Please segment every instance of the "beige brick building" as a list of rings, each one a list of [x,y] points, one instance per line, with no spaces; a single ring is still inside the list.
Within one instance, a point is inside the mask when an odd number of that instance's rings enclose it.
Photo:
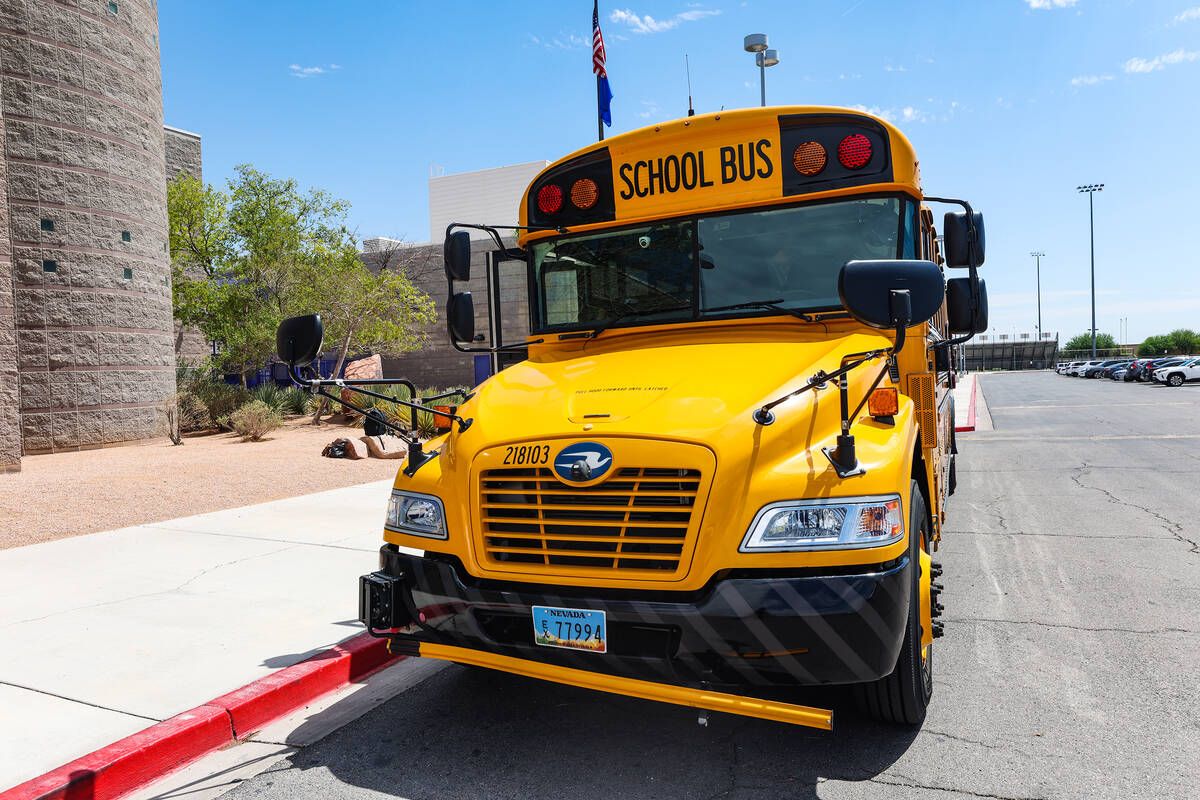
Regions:
[[[165,190],[164,134],[156,4],[151,0],[0,0],[0,124],[4,139],[0,155],[0,469],[19,467],[20,455],[85,448],[152,437],[161,432],[161,402],[174,391],[174,351]]]

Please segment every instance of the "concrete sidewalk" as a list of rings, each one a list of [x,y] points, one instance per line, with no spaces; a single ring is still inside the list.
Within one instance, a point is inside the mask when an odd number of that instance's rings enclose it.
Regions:
[[[375,569],[390,481],[383,481],[256,505],[0,551],[0,784],[0,791],[257,679],[363,631],[356,618],[357,576]]]
[[[954,405],[954,423],[957,431],[992,431],[992,422],[982,390],[979,385],[977,373],[959,374],[955,387],[951,392]]]

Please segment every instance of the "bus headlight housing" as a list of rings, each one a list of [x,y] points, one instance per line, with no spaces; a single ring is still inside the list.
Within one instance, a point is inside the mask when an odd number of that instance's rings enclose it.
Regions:
[[[776,502],[763,507],[755,517],[739,548],[739,552],[781,552],[814,549],[850,549],[881,546],[899,541],[904,535],[903,507],[899,495]]]
[[[389,500],[385,528],[397,532],[444,540],[448,538],[443,505],[440,499],[431,495],[393,490]]]

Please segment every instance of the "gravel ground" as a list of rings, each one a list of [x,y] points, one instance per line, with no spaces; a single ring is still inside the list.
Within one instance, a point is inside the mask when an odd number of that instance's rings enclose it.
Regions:
[[[248,505],[395,477],[400,460],[365,459],[357,461],[321,457],[322,447],[339,436],[362,436],[362,430],[328,423],[314,428],[305,417],[292,419],[263,441],[242,443],[234,433],[184,438],[184,446],[172,446],[167,439],[141,445],[23,457],[21,473],[0,474],[0,549]]]

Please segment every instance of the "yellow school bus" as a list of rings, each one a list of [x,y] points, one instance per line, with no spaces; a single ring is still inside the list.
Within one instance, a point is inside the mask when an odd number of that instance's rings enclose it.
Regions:
[[[521,197],[516,256],[527,260],[530,322],[526,359],[486,379],[460,406],[440,410],[450,429],[423,445],[415,443],[395,482],[386,518],[380,570],[360,580],[360,618],[397,653],[455,661],[621,694],[828,729],[832,712],[788,701],[787,688],[851,683],[864,710],[885,722],[921,723],[932,692],[933,639],[940,634],[936,551],[955,480],[950,348],[986,326],[982,219],[966,202],[924,196],[916,156],[906,136],[886,121],[862,112],[832,107],[776,107],[726,111],[656,124],[588,146],[546,167]],[[447,231],[446,262],[449,284],[469,278],[470,244],[466,228],[483,228],[504,248],[498,229],[473,221]],[[446,305],[449,333],[461,350],[475,350],[473,301],[460,291]],[[281,348],[303,361],[312,332],[281,331]],[[956,203],[937,239],[930,202]],[[965,269],[965,276],[945,280],[947,268]]]

